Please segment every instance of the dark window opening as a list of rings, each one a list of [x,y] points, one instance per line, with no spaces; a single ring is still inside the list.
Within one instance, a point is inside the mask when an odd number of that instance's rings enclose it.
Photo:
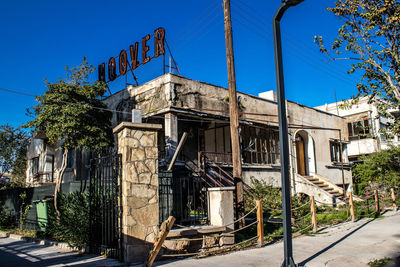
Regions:
[[[369,118],[364,118],[364,119],[347,123],[349,135],[349,139],[352,140],[364,139],[368,137],[370,133],[370,123],[368,119]]]
[[[340,143],[331,141],[330,144],[330,151],[331,161],[334,162],[341,162],[342,160],[342,154],[340,151]],[[343,153],[343,145],[342,147],[342,151]]]
[[[34,157],[36,158],[32,158],[32,172],[35,176],[36,175],[39,173],[39,157]]]

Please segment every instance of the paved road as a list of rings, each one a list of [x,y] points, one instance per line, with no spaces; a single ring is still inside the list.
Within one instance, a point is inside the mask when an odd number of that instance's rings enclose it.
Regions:
[[[400,210],[396,213],[390,212],[380,219],[364,219],[354,223],[346,223],[323,230],[319,235],[298,237],[293,241],[295,262],[303,266],[312,267],[319,266],[350,267],[367,266],[367,263],[375,259],[381,259],[385,257],[398,257],[400,253]],[[77,253],[71,252],[55,247],[51,247],[9,238],[0,238],[0,266],[118,266],[122,265],[117,261],[95,256],[86,255],[82,256]],[[280,266],[283,258],[283,243],[278,243],[264,247],[235,252],[224,255],[198,259],[189,259],[172,262],[157,262],[158,266],[188,267],[205,266],[221,267],[248,266]]]
[[[75,252],[71,252],[55,247],[36,244],[37,243],[27,242],[10,238],[0,238],[0,266],[21,266],[25,267],[36,266],[107,266],[120,266],[119,262],[112,259],[107,259],[102,257],[90,255],[85,255],[83,256]]]
[[[391,212],[386,213],[384,218],[376,219],[364,219],[354,223],[350,222],[323,230],[321,234],[296,238],[293,240],[294,254],[294,261],[301,266],[314,267],[326,266],[337,267],[345,267],[368,266],[368,262],[386,257],[398,257],[400,254],[400,210],[397,213]],[[201,259],[189,259],[166,263],[158,263],[158,266],[188,267],[207,266],[219,267],[250,266],[281,266],[283,258],[283,244],[280,243],[259,248],[241,251],[219,256],[215,256]]]

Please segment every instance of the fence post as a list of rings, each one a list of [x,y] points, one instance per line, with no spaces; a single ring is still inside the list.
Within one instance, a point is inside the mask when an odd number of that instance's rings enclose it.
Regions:
[[[392,186],[391,190],[391,194],[393,205],[394,210],[396,211],[397,209],[396,198],[394,189]]]
[[[348,192],[349,199],[350,203],[350,210],[353,223],[355,220],[354,204],[353,199],[352,192]]]
[[[260,200],[256,200],[257,210],[257,219],[258,223],[257,228],[258,241],[258,245],[260,248],[263,244],[264,236],[263,217],[262,203]]]
[[[375,202],[375,208],[376,212],[380,213],[378,212],[380,212],[379,199],[377,190],[374,190]]]
[[[313,232],[317,232],[318,229],[317,225],[316,210],[314,196],[310,196],[311,207],[312,221],[313,228]]]

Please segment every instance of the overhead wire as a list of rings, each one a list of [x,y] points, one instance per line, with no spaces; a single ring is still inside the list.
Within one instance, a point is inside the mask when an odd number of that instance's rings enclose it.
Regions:
[[[241,0],[236,0],[233,2],[235,7],[236,2],[237,3],[241,5],[242,5],[241,11],[242,9],[248,16],[252,17],[264,25],[269,31],[269,32],[273,32],[270,24],[266,23],[265,18],[265,16],[261,14],[258,10],[254,8],[250,5]],[[287,31],[281,30],[284,31],[284,36],[288,36],[291,38],[283,38],[290,42],[294,44],[293,45],[297,46],[297,43],[302,43],[304,47],[305,46],[308,46],[308,51],[307,49],[308,54],[310,51],[315,51],[316,46],[312,46],[309,44],[298,38],[294,35]],[[329,55],[325,53],[320,53],[322,52],[318,51],[317,55],[321,56],[321,55],[326,58],[330,61],[332,60],[332,56]],[[251,13],[245,9],[251,9]],[[342,69],[338,68],[337,68],[341,73]],[[244,6],[245,8],[242,7]]]
[[[289,48],[288,53],[298,58],[303,59],[308,59],[303,62],[310,66],[319,71],[323,72],[332,77],[347,83],[350,82],[355,84],[356,80],[354,80],[350,77],[343,74],[341,70],[337,69],[334,65],[329,65],[329,71],[327,71],[323,68],[321,68],[321,61],[317,60],[314,55],[307,55],[309,50],[305,50],[297,45],[292,39],[286,39],[290,42],[288,44]],[[242,8],[241,7],[239,12],[234,5],[232,9],[234,14],[239,16],[232,17],[232,19],[251,31],[255,34],[259,36],[268,41],[272,41],[272,32],[271,28],[260,19],[255,17]],[[242,21],[244,20],[253,25],[255,27],[250,27]],[[263,24],[266,28],[260,27],[259,23]],[[241,13],[246,13],[246,16],[245,16]],[[323,67],[327,66],[325,62]]]

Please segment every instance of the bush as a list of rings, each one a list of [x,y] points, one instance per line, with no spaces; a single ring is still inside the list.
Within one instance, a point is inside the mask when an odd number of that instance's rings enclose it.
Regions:
[[[67,242],[72,245],[81,248],[87,245],[89,241],[89,199],[88,194],[84,193],[75,192],[67,194],[60,193],[58,201],[59,205],[60,217],[57,218],[53,205],[48,205],[49,223],[45,235],[48,237],[61,241]]]
[[[398,187],[400,183],[400,147],[392,147],[389,149],[380,151],[372,154],[368,156],[363,156],[359,159],[363,162],[358,164],[353,168],[353,173],[355,180],[357,190],[357,194],[364,194],[366,189],[371,189],[372,184],[379,184],[387,189],[390,187]]]
[[[13,214],[1,204],[0,205],[0,227],[3,229],[9,229],[16,228],[17,226],[17,216],[14,214]]]

